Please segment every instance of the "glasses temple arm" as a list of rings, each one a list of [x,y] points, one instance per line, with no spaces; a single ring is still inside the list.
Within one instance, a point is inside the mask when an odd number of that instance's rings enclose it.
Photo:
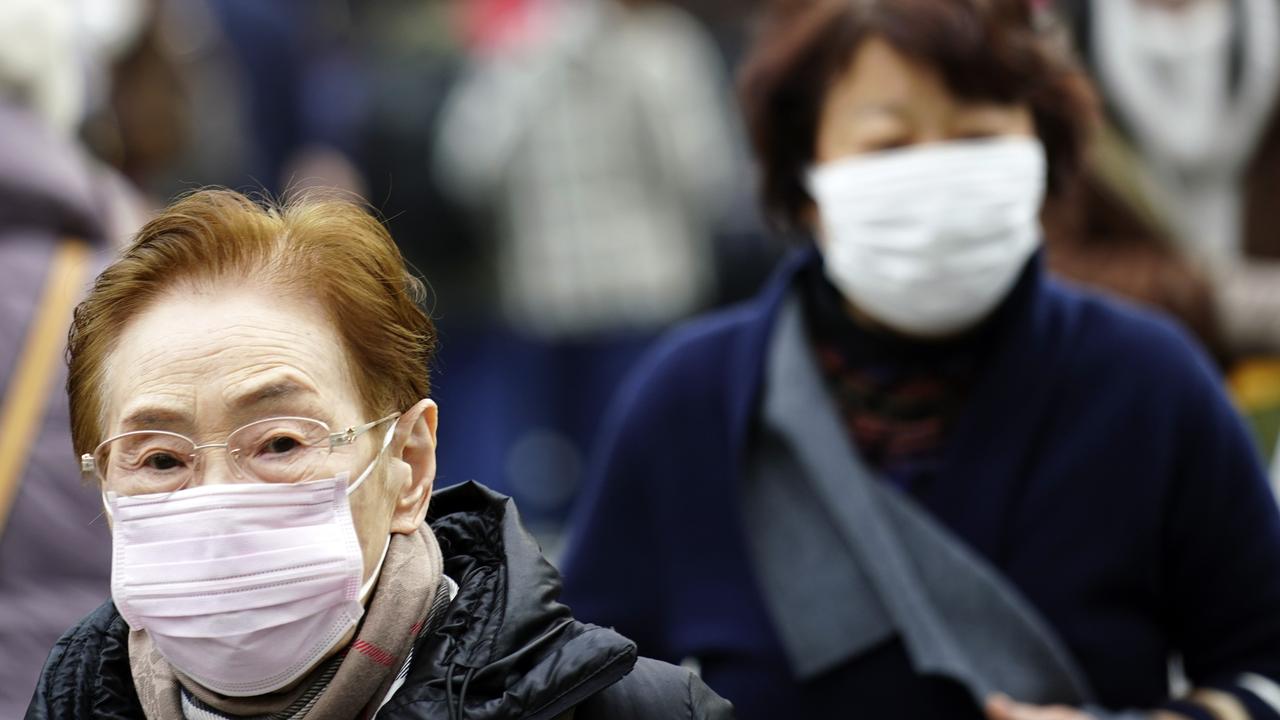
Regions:
[[[389,421],[398,418],[401,413],[397,412],[377,420],[363,424],[358,426],[350,427],[344,431],[336,433],[330,434],[330,448],[350,444],[359,436],[371,429]]]

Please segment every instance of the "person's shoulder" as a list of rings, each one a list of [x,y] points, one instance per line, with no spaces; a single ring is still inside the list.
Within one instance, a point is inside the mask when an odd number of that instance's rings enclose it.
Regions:
[[[710,380],[723,379],[724,371],[754,343],[756,338],[766,333],[774,314],[766,303],[757,298],[703,314],[682,322],[664,333],[649,349],[638,363],[632,375],[632,381],[649,386],[679,384],[702,387]]]
[[[86,646],[99,647],[109,641],[127,641],[127,625],[116,609],[113,602],[107,601],[87,615],[66,631],[56,643],[50,657],[52,661],[54,654],[64,653],[70,648],[82,648]]]
[[[1054,325],[1070,363],[1069,369],[1092,376],[1096,380],[1109,379],[1119,382],[1152,382],[1168,388],[1188,389],[1216,383],[1217,372],[1205,349],[1174,319],[1156,310],[1091,290],[1059,282],[1049,284],[1048,292]]]
[[[736,363],[734,348],[743,346],[741,341],[757,318],[750,306],[740,305],[693,318],[669,330],[654,343],[633,367],[614,398],[610,419],[624,419],[628,425],[669,422],[673,413],[683,416],[689,408],[711,409],[718,406],[717,398],[722,398],[729,389]]]
[[[684,382],[695,385],[703,384],[709,379],[724,379],[727,370],[751,371],[751,357],[763,353],[763,344],[784,301],[804,269],[818,262],[816,250],[793,252],[780,261],[770,276],[752,297],[697,316],[678,324],[658,339],[638,364],[631,378],[640,383]]]
[[[111,706],[130,707],[137,703],[132,699],[128,660],[128,626],[109,600],[64,633],[51,650],[40,676],[34,698],[26,717],[30,719],[88,717],[94,714],[89,709]],[[89,697],[103,693],[120,696],[116,698]]]
[[[640,658],[631,673],[615,684],[594,696],[576,709],[575,720],[664,720],[682,718],[702,720],[729,720],[734,717],[732,705],[712,691],[697,675],[687,669],[647,658]]]
[[[769,320],[769,313],[758,300],[739,303],[692,318],[667,331],[655,344],[646,357],[646,365],[651,367],[682,366],[718,360],[728,353],[731,346],[741,337]]]

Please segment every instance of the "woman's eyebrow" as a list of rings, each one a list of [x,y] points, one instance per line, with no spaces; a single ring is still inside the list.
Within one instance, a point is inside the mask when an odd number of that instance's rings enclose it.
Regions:
[[[121,422],[121,427],[126,431],[145,429],[172,427],[190,422],[189,413],[159,406],[142,406],[127,413]]]
[[[304,379],[292,377],[282,378],[278,377],[264,384],[248,386],[245,390],[238,392],[228,392],[228,407],[231,413],[242,421],[260,419],[264,413],[274,414],[299,415],[327,422],[331,420],[331,408],[327,408],[322,401],[322,397],[312,384]]]
[[[302,395],[319,395],[315,385],[307,375],[290,368],[276,368],[261,372],[256,372],[221,389],[221,399],[230,409],[237,410],[250,409],[254,406],[276,402]]]
[[[232,397],[230,404],[233,408],[240,409],[250,408],[272,402],[290,399],[300,395],[315,395],[314,391],[308,386],[291,379],[274,381],[258,387],[251,388]]]

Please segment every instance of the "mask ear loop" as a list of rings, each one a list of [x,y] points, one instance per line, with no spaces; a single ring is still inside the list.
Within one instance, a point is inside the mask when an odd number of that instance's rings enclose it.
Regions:
[[[358,597],[358,602],[364,604],[369,594],[373,589],[379,580],[381,571],[388,553],[391,539],[390,533],[387,538],[379,560],[373,571],[360,589]]]
[[[377,455],[369,464],[353,484],[348,487],[347,493],[348,497],[355,492],[369,476],[378,461],[388,449],[394,436],[395,427],[394,422],[385,435],[383,443]],[[380,558],[374,570],[360,589],[358,600],[362,605],[377,582],[389,550],[391,538],[390,533],[386,539]]]

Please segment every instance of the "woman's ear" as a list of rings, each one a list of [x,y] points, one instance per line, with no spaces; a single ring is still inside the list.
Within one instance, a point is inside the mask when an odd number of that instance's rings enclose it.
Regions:
[[[438,407],[431,399],[423,399],[401,415],[397,422],[391,449],[394,458],[406,465],[409,473],[407,481],[398,487],[390,529],[392,533],[410,534],[415,533],[425,520],[436,471],[436,459],[435,455],[438,421]]]

